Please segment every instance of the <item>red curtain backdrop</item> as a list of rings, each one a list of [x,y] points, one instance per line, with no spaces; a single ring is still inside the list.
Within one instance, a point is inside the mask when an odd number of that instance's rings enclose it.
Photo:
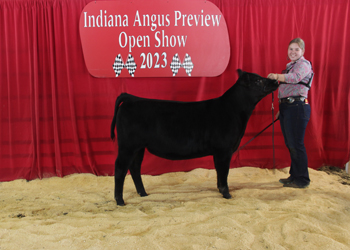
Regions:
[[[184,101],[198,101],[221,96],[237,79],[236,68],[266,76],[269,72],[279,72],[284,69],[287,62],[287,47],[290,40],[296,37],[302,37],[306,44],[305,57],[312,61],[315,75],[309,98],[312,110],[311,119],[307,128],[305,139],[309,160],[309,167],[316,168],[326,165],[343,167],[349,159],[350,136],[349,124],[350,34],[350,9],[348,0],[211,0],[221,11],[227,22],[231,49],[231,57],[228,67],[222,75],[212,78],[138,78],[98,79],[89,75],[85,66],[79,34],[79,18],[82,10],[89,0],[0,0],[0,157],[0,181],[7,181],[21,178],[30,179],[60,176],[76,173],[92,173],[98,175],[113,175],[118,146],[109,139],[110,123],[113,115],[115,98],[123,91],[142,97]],[[273,168],[272,131],[271,127],[232,157],[231,167],[250,166],[268,168]],[[158,174],[174,171],[187,171],[196,168],[214,168],[212,157],[183,161],[171,161],[155,157],[147,152],[142,169],[142,174]],[[271,95],[263,99],[257,106],[248,124],[242,145],[272,122]],[[289,166],[290,160],[278,122],[275,127],[276,168]],[[275,114],[279,108],[275,92]]]

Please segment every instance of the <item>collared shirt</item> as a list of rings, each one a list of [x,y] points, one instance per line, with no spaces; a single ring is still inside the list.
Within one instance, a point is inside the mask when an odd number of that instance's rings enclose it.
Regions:
[[[308,83],[313,74],[311,63],[302,56],[295,62],[291,62],[287,64],[286,69],[287,73],[284,74],[285,78],[285,84],[280,84],[278,94],[278,98],[284,98],[292,96],[299,96],[308,97],[308,92],[309,88],[304,85],[297,83],[301,82]],[[310,82],[311,87],[312,82]]]

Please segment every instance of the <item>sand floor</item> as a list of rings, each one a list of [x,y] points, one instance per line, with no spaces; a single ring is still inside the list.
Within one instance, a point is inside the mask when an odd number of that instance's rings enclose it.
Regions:
[[[311,186],[305,190],[285,188],[277,180],[286,177],[289,169],[273,170],[245,167],[230,170],[229,181],[230,192],[233,198],[229,200],[223,199],[216,187],[216,170],[197,169],[187,173],[170,173],[158,176],[142,176],[149,197],[139,197],[135,190],[131,177],[127,176],[125,185],[124,196],[126,206],[118,207],[113,198],[114,177],[99,177],[89,174],[76,174],[61,178],[56,177],[32,181],[18,180],[0,183],[0,250],[39,249],[144,249],[148,250],[165,249],[298,249],[328,249],[350,249],[350,186],[341,184],[338,176],[310,169]]]

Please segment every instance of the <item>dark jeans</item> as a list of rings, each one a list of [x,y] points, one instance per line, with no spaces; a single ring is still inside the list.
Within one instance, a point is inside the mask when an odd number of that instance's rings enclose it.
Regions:
[[[306,150],[304,144],[304,137],[307,124],[310,118],[311,109],[309,104],[300,101],[296,101],[292,103],[282,103],[279,105],[280,115],[280,123],[286,146],[289,150],[291,159],[290,174],[293,181],[298,185],[304,186],[310,183],[308,168],[308,162]]]

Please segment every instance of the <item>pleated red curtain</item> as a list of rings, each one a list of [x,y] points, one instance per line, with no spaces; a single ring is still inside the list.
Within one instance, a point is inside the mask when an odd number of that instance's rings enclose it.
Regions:
[[[210,78],[137,78],[101,79],[90,76],[85,66],[79,35],[79,19],[82,9],[90,0],[0,0],[0,181],[7,181],[21,178],[30,179],[60,176],[76,173],[92,173],[98,175],[113,175],[117,148],[109,138],[110,123],[112,119],[115,99],[122,91],[143,97],[184,101],[198,101],[221,96],[237,79],[236,68],[266,76],[269,72],[282,72],[287,62],[287,47],[290,40],[296,37],[302,37],[306,44],[305,57],[312,62],[315,73],[314,81],[309,96],[312,112],[305,139],[310,167],[317,168],[323,165],[343,166],[349,159],[350,140],[349,123],[350,35],[349,0],[210,0],[222,11],[227,23],[231,47],[231,58],[226,70],[221,76]],[[272,145],[272,130],[270,128],[233,156],[231,167],[248,166],[273,168]],[[187,171],[198,167],[213,168],[212,157],[183,161],[168,161],[146,153],[142,169],[143,174],[158,174],[174,171]],[[249,122],[241,145],[271,123],[272,96],[268,96],[257,105]],[[290,160],[278,123],[276,123],[274,140],[276,151],[276,168],[289,166]],[[276,114],[278,103],[275,97],[274,105]]]

